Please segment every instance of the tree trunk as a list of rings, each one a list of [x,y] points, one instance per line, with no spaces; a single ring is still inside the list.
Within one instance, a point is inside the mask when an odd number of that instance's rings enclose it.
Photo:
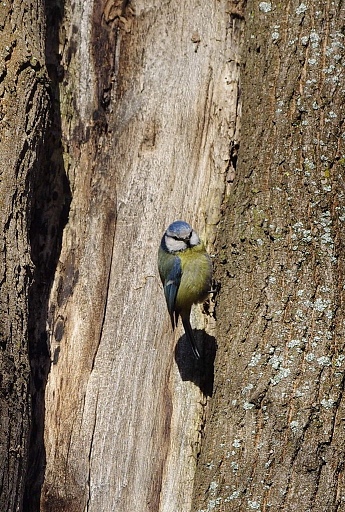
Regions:
[[[218,273],[222,286],[217,313],[218,350],[216,362],[215,392],[197,473],[193,510],[270,511],[339,511],[344,509],[344,257],[343,224],[345,219],[344,192],[344,45],[343,24],[345,10],[343,2],[248,2],[242,79],[243,109],[240,152],[235,183],[229,198],[218,242],[225,252],[219,255]]]
[[[344,148],[343,3],[248,2],[244,18],[243,2],[220,0],[208,2],[146,2],[74,0],[61,3],[47,0],[44,9],[38,1],[28,8],[23,2],[3,3],[0,18],[3,63],[0,74],[1,126],[0,156],[5,164],[0,185],[2,230],[0,377],[0,509],[6,511],[102,512],[241,511],[339,511],[343,509],[344,373],[344,275],[342,227],[345,217],[343,173],[345,163]],[[173,336],[156,267],[157,248],[166,225],[179,217],[189,221],[204,238],[211,253],[216,249],[216,276],[222,287],[218,298],[204,309],[195,307],[192,322],[205,349],[205,360],[196,364],[181,329]],[[236,170],[240,114],[239,67],[244,19],[246,27],[241,84],[244,101],[241,153]]]
[[[197,2],[125,2],[98,2],[79,0],[71,4],[66,1],[61,19],[59,61],[61,125],[66,170],[70,182],[72,199],[68,223],[64,231],[61,253],[49,303],[50,348],[52,363],[46,390],[45,441],[47,460],[41,503],[42,511],[190,511],[194,477],[208,397],[212,394],[214,352],[213,323],[211,316],[205,321],[197,307],[193,325],[208,328],[204,341],[208,356],[205,368],[197,367],[180,329],[173,337],[156,266],[157,251],[164,228],[177,217],[189,221],[204,237],[212,249],[224,194],[232,174],[237,142],[238,78],[238,27],[232,4],[224,0],[201,5]]]
[[[3,164],[0,185],[2,239],[0,277],[1,288],[0,385],[0,510],[12,512],[25,508],[27,501],[24,497],[26,482],[29,495],[37,493],[40,487],[29,483],[42,481],[43,476],[44,454],[42,450],[43,430],[42,415],[44,384],[48,367],[47,360],[46,318],[48,295],[55,267],[62,227],[61,218],[63,200],[59,194],[61,175],[58,170],[52,167],[49,155],[53,152],[55,145],[51,120],[51,90],[45,64],[45,14],[43,5],[38,1],[29,8],[24,2],[14,1],[1,3],[0,34],[2,53],[0,88],[1,105],[0,128],[0,153]],[[30,434],[36,447],[31,451]]]

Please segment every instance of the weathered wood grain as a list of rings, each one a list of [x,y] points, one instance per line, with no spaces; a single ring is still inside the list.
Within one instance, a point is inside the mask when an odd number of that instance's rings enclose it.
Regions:
[[[60,31],[63,77],[60,93],[65,166],[71,185],[72,200],[68,223],[64,232],[61,255],[50,299],[50,341],[52,364],[46,391],[45,441],[47,462],[41,510],[68,511],[186,511],[190,509],[193,482],[207,400],[200,388],[209,395],[214,341],[209,335],[209,368],[197,369],[179,330],[173,337],[156,267],[156,255],[161,236],[167,224],[179,217],[191,222],[206,240],[211,252],[223,199],[228,184],[232,179],[232,151],[238,139],[237,117],[239,105],[238,75],[239,71],[238,31],[228,2],[135,2],[125,5],[78,0],[73,5],[66,3]],[[213,319],[206,320],[199,312],[193,320],[194,325],[213,333]],[[203,374],[208,371],[208,384]]]

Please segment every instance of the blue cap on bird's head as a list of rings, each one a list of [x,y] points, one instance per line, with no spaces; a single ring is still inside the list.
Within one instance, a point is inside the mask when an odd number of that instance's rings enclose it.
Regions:
[[[192,231],[192,227],[186,222],[181,220],[177,220],[170,224],[166,230],[166,234],[169,236],[174,236],[182,239],[189,235]]]

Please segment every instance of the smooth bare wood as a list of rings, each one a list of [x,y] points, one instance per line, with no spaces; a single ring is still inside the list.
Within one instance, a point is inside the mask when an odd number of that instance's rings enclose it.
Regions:
[[[238,136],[237,116],[239,107],[238,75],[239,71],[239,32],[230,1],[197,2],[96,2],[78,0],[72,4],[65,2],[60,32],[60,104],[65,167],[70,181],[72,197],[68,223],[64,231],[61,255],[50,299],[49,327],[52,364],[46,391],[45,442],[47,461],[41,505],[43,511],[190,511],[194,476],[208,397],[212,390],[212,360],[215,348],[214,337],[204,336],[208,356],[205,368],[197,369],[180,330],[173,337],[156,267],[156,255],[161,236],[167,224],[179,217],[191,222],[204,238],[211,252],[224,195],[231,180]],[[213,335],[213,318],[206,319],[198,307],[192,323]]]
[[[340,511],[344,509],[344,245],[343,229],[344,217],[344,45],[343,22],[345,14],[343,2],[249,2],[246,11],[246,31],[244,52],[242,133],[236,180],[229,199],[220,239],[223,251],[218,275],[222,282],[217,319],[219,348],[216,362],[215,393],[200,461],[192,510],[311,512]]]

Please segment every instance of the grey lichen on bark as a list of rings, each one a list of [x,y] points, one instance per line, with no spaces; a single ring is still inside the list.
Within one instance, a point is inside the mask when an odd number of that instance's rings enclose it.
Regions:
[[[247,2],[246,31],[242,73],[243,109],[241,144],[236,178],[221,231],[220,242],[224,252],[218,272],[223,284],[218,309],[219,343],[216,390],[195,488],[194,510],[257,510],[297,510],[301,511],[342,510],[344,497],[342,490],[344,458],[343,396],[344,382],[344,274],[342,225],[344,221],[344,77],[343,73],[344,41],[342,22],[345,12],[342,3],[308,2]]]

